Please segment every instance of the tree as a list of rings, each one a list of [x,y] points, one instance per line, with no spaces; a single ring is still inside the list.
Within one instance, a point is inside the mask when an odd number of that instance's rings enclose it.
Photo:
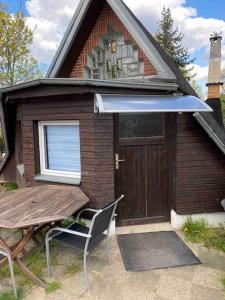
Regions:
[[[205,97],[205,96],[201,87],[197,81],[196,80],[192,80],[190,83],[192,87],[195,91],[198,96],[202,99],[206,98]]]
[[[194,78],[195,74],[192,74],[193,70],[193,66],[191,66],[195,59],[191,59],[186,48],[184,47],[183,42],[184,34],[179,31],[179,28],[174,26],[174,21],[172,18],[170,9],[164,6],[164,7],[161,13],[161,18],[158,23],[159,25],[159,31],[156,33],[155,38],[164,49],[170,57],[176,66],[180,69],[183,74],[189,81]]]
[[[1,5],[0,8],[0,75],[0,86],[5,86],[18,83],[26,80],[30,80],[42,76],[38,66],[38,62],[30,53],[30,48],[33,42],[33,33],[25,23],[25,19],[23,14],[19,12],[14,15],[7,13],[5,7]]]

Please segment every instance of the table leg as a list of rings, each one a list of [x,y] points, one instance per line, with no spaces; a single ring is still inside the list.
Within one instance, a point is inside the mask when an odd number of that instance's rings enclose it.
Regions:
[[[23,238],[18,245],[11,248],[9,247],[5,241],[1,238],[0,239],[0,243],[3,247],[9,251],[13,260],[24,273],[37,285],[42,287],[45,288],[45,284],[27,268],[23,262],[18,258],[18,256],[24,249],[27,244],[32,238],[35,232],[35,228],[29,228]],[[8,262],[5,258],[0,261],[0,266],[6,266]]]
[[[10,248],[1,237],[0,240],[0,244],[2,244],[10,253],[13,260],[15,260],[18,255],[23,251],[25,247],[32,237],[32,236],[34,232],[34,228],[33,228],[29,230],[28,230],[26,234],[24,237],[14,249]],[[2,259],[0,263],[0,266],[5,267],[3,266],[7,265],[7,259]]]
[[[15,262],[17,265],[23,272],[24,273],[32,280],[34,284],[43,288],[46,288],[46,286],[42,280],[40,279],[30,271],[24,263],[18,258],[17,259],[16,257]]]

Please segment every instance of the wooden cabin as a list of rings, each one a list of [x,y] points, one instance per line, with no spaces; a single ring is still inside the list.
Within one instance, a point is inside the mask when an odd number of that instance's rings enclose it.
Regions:
[[[222,122],[221,107],[218,93],[220,82],[209,82],[210,98],[206,103],[200,100],[192,88],[164,51],[121,0],[86,0],[80,2],[50,67],[46,78],[18,84],[1,90],[1,119],[7,151],[0,169],[2,179],[17,182],[20,187],[27,187],[49,183],[79,186],[90,199],[93,207],[103,207],[121,193],[126,195],[119,208],[118,225],[126,225],[170,221],[176,226],[189,214],[202,215],[217,221],[225,220],[221,202],[225,197],[225,134]],[[212,49],[221,45],[220,37],[213,37]]]

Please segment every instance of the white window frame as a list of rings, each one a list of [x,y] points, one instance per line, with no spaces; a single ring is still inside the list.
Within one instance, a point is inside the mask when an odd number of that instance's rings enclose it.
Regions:
[[[66,126],[71,125],[73,126],[80,126],[79,121],[39,121],[38,124],[39,138],[39,142],[40,162],[40,169],[41,175],[57,176],[75,178],[81,178],[81,172],[74,172],[64,171],[54,170],[50,170],[46,168],[46,157],[45,140],[45,136],[44,127],[49,125],[56,126]],[[79,127],[79,131],[80,131],[80,127]]]

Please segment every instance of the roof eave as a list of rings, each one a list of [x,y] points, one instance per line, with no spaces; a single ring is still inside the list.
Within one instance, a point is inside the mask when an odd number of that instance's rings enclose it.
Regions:
[[[81,80],[65,78],[44,78],[46,79],[41,79],[30,81],[4,88],[0,89],[0,93],[4,94],[21,90],[33,87],[37,87],[41,85],[61,85],[80,86],[103,87],[121,88],[138,89],[161,90],[173,91],[177,91],[178,87],[177,83],[171,82],[148,82],[148,83],[133,81],[119,81],[115,80],[111,81],[105,80],[95,80],[91,79],[87,80]]]
[[[208,135],[215,143],[221,151],[225,154],[225,145],[212,129],[204,119],[201,115],[200,113],[194,113],[193,115],[198,122],[206,132]]]

